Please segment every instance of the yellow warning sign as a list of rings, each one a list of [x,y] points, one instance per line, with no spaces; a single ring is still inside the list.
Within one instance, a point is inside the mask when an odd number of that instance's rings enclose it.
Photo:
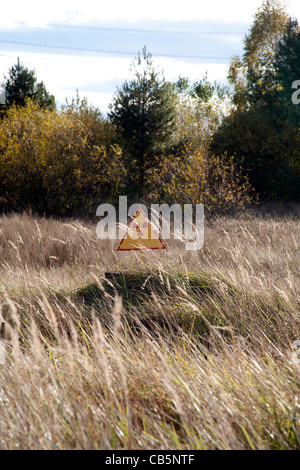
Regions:
[[[149,249],[166,249],[165,245],[152,226],[150,222],[147,218],[145,214],[140,207],[139,207],[129,225],[127,231],[125,235],[118,246],[117,251],[121,251]]]

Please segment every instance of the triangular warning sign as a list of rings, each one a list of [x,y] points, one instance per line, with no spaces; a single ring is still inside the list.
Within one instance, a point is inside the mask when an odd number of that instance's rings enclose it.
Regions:
[[[150,222],[147,218],[145,214],[140,207],[139,207],[135,215],[129,224],[127,231],[125,235],[118,246],[117,251],[121,251],[149,249],[166,249],[165,245],[152,226]]]

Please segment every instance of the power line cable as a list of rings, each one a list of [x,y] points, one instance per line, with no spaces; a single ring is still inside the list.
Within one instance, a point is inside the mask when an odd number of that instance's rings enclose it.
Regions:
[[[136,53],[124,51],[106,50],[94,49],[79,47],[66,46],[45,44],[40,44],[28,42],[20,42],[16,41],[4,40],[0,39],[0,43],[16,45],[20,45],[32,47],[36,47],[50,49],[68,50],[78,52],[87,52],[105,54],[132,55],[136,54]],[[168,54],[154,53],[153,56],[163,57],[168,58],[196,59],[197,60],[230,60],[230,57],[223,57],[201,56],[193,56],[174,54]]]
[[[230,31],[207,31],[191,30],[187,30],[165,29],[166,30],[158,29],[137,29],[131,28],[111,27],[80,25],[71,25],[56,23],[50,23],[49,25],[57,28],[72,29],[84,29],[88,30],[111,31],[128,32],[139,33],[170,34],[168,33],[175,34],[210,35],[242,35],[246,32]]]

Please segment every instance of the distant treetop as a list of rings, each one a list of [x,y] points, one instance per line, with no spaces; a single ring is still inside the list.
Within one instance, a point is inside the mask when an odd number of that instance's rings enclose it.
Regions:
[[[6,107],[10,107],[14,104],[21,107],[25,105],[27,98],[31,99],[42,107],[46,107],[55,108],[55,98],[47,91],[43,82],[37,82],[36,74],[34,70],[29,70],[18,58],[16,63],[8,70],[8,76],[4,76],[3,89],[4,87],[5,95]]]

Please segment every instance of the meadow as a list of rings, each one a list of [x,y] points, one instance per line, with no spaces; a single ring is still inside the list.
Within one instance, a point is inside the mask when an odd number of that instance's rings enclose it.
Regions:
[[[116,253],[116,242],[97,240],[96,224],[75,220],[60,220],[33,217],[29,214],[14,214],[0,217],[0,339],[5,348],[5,357],[0,366],[0,449],[300,449],[300,361],[291,344],[300,339],[300,205],[276,206],[251,209],[248,214],[206,221],[203,250],[187,252],[179,242],[169,242],[166,252],[149,251],[142,258],[138,252]]]

